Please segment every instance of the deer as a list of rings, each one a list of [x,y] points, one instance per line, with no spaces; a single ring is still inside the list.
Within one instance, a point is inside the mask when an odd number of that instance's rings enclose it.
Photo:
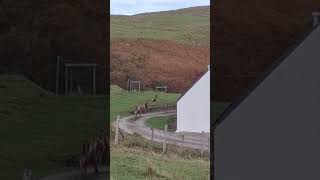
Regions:
[[[134,111],[135,115],[135,119],[136,121],[139,114],[141,116],[140,110],[140,106],[136,106],[136,110]]]
[[[153,104],[154,106],[157,100],[158,95],[156,94],[154,98],[152,99],[151,100]]]
[[[95,173],[98,173],[98,165],[97,148],[98,144],[95,138],[93,139],[91,139],[88,143],[82,144],[81,153],[79,163],[80,168],[83,176],[87,175],[87,170],[88,166],[92,165],[94,168]]]
[[[138,116],[141,117],[141,115],[145,110],[144,105],[139,105],[141,106],[136,106],[135,115],[135,119],[136,121]]]
[[[147,100],[142,106],[142,112],[145,113],[147,112],[147,109],[149,100]]]
[[[90,165],[94,167],[94,169],[95,173],[99,173],[98,168],[99,160],[102,159],[104,154],[106,156],[108,144],[108,137],[105,130],[101,130],[99,135],[97,139],[97,137],[92,138],[89,142],[82,144],[80,157],[79,164],[83,176],[87,175],[87,169]]]
[[[149,100],[147,100],[144,105],[144,109],[146,113],[147,112],[148,104]]]

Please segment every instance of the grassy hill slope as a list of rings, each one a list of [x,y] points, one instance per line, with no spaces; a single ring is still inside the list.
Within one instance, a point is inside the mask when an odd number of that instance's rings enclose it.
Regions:
[[[58,97],[50,95],[23,77],[11,75],[0,75],[0,82],[0,159],[0,179],[13,180],[21,178],[23,173],[24,168],[32,168],[32,174],[36,177],[44,176],[59,171],[64,171],[70,168],[65,167],[66,154],[72,154],[77,155],[80,151],[81,143],[93,136],[97,134],[97,129],[104,128],[107,122],[106,117],[106,96],[88,97]]]
[[[210,62],[210,51],[209,47],[210,37],[209,18],[210,10],[209,6],[203,6],[169,11],[147,13],[130,16],[111,16],[111,83],[116,84],[126,89],[127,78],[141,80],[143,88],[150,88],[154,89],[156,85],[164,84],[168,86],[168,91],[173,92],[182,92],[188,88],[192,83],[196,79],[206,70],[207,66]]]
[[[144,38],[149,39],[172,40],[179,42],[204,44],[208,45],[210,41],[209,42],[210,22],[209,18],[210,16],[210,6],[201,6],[199,7],[195,7],[176,10],[151,13],[147,13],[139,14],[131,16],[111,16],[111,39],[119,38],[122,39],[131,39]]]

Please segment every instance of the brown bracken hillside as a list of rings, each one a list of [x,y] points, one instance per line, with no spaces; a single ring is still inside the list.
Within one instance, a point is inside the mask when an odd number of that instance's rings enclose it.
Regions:
[[[287,48],[294,44],[306,33],[312,29],[312,18],[311,13],[320,9],[320,0],[277,0],[222,0],[224,1],[216,0],[213,5],[213,14],[212,35],[214,40],[212,49],[213,51],[215,71],[214,82],[215,92],[214,96],[216,100],[231,100],[244,93],[250,84],[254,82],[258,75],[266,69],[273,62],[283,54]]]
[[[209,52],[209,47],[198,45],[190,45],[178,43],[174,41],[164,40],[136,39],[138,40],[113,40],[111,44],[111,51],[113,55],[111,62],[111,83],[119,85],[124,88],[126,88],[126,83],[128,78],[135,80],[142,80],[142,87],[146,89],[154,89],[156,85],[168,85],[168,91],[178,92],[182,92],[188,88],[192,83],[196,79],[205,71],[210,61]]]
[[[210,6],[200,6],[168,11],[139,14],[132,16],[111,16],[111,57],[111,83],[118,85],[126,89],[128,79],[137,80],[141,80],[143,89],[154,89],[158,85],[167,85],[170,92],[182,92],[186,90],[191,86],[193,81],[203,74],[210,62],[210,51],[209,47],[210,39]]]

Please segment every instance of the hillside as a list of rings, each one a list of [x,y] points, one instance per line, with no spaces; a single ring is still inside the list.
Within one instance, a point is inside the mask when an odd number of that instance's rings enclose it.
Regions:
[[[214,40],[212,49],[215,61],[214,62],[216,68],[215,75],[215,92],[214,97],[218,100],[230,100],[235,98],[244,93],[250,84],[278,58],[292,45],[296,43],[298,39],[301,39],[312,27],[312,18],[311,13],[320,9],[320,1],[316,0],[287,0],[283,1],[273,0],[262,0],[258,1],[252,0],[239,1],[235,0],[227,0],[223,1],[214,1],[213,10],[213,32]]]
[[[179,42],[197,44],[204,44],[209,45],[209,34],[210,30],[209,26],[210,22],[210,6],[201,6],[199,7],[195,7],[176,10],[150,13],[146,13],[129,16],[111,16],[110,23],[111,21],[111,39],[132,39],[143,38],[148,39],[171,40]]]
[[[210,60],[209,53],[209,47],[201,46],[195,46],[179,44],[173,41],[155,40],[131,40],[113,41],[111,48],[112,54],[114,55],[111,61],[111,82],[120,86],[126,89],[127,78],[142,80],[142,88],[155,88],[156,85],[164,84],[168,86],[168,91],[178,92],[182,92],[190,86],[195,79],[205,71]],[[142,62],[138,63],[137,59],[131,56],[137,56],[138,54]]]
[[[172,92],[182,92],[190,86],[195,79],[205,71],[210,61],[209,36],[210,34],[209,23],[209,18],[210,10],[209,6],[203,6],[176,10],[141,14],[130,16],[111,16],[111,51],[112,55],[111,64],[111,82],[126,89],[127,78],[131,79],[142,80],[143,88],[154,89],[156,85],[164,84],[168,86],[168,90]]]
[[[87,58],[105,67],[107,57],[106,50],[107,14],[104,8],[107,2],[95,0],[91,1],[71,0],[67,0],[63,1],[59,0],[51,1],[45,0],[41,1],[32,0],[28,1],[0,1],[0,73],[18,73],[23,74],[44,88],[54,90],[55,86],[56,56],[71,57],[76,61],[80,59]],[[103,81],[102,75],[98,75],[98,82]],[[101,92],[104,87],[98,87]],[[60,87],[63,89],[63,82]],[[105,71],[100,74],[106,74]],[[99,83],[105,85],[105,79],[104,83]]]
[[[0,138],[1,142],[0,147],[0,169],[1,167],[0,179],[11,180],[20,179],[23,174],[23,168],[31,168],[33,177],[36,179],[43,176],[62,171],[77,169],[77,164],[71,165],[68,161],[72,154],[78,157],[82,143],[96,135],[98,129],[104,128],[108,122],[106,114],[106,96],[72,96],[68,97],[51,95],[39,87],[22,76],[10,75],[0,75]]]

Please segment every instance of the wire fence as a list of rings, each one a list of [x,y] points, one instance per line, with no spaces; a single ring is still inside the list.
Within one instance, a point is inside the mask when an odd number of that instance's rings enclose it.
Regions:
[[[176,132],[172,132],[168,131],[168,127],[166,124],[163,130],[152,128],[150,128],[138,123],[131,118],[133,117],[126,117],[120,120],[120,116],[118,116],[117,121],[116,127],[115,142],[117,145],[119,142],[119,134],[121,130],[127,133],[132,134],[136,133],[139,134],[146,139],[155,142],[162,143],[164,153],[166,150],[166,145],[169,144],[175,145],[181,147],[201,150],[201,152],[206,151],[210,152],[210,134],[202,132],[203,133]]]

